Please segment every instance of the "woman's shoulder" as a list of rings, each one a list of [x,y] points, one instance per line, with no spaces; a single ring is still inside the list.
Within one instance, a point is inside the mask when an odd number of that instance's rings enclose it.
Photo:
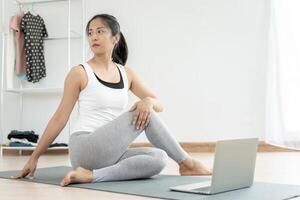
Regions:
[[[133,70],[126,64],[125,65],[121,65],[124,69],[126,73],[127,77],[130,82],[131,79]]]
[[[73,66],[70,70],[68,74],[69,79],[71,79],[71,81],[75,83],[75,82],[80,84],[80,85],[85,83],[86,81],[86,76],[84,68],[79,64],[80,65]]]
[[[132,75],[130,74],[134,73],[132,68],[130,68],[126,63],[125,65],[121,65],[124,69],[126,71],[127,75]]]
[[[77,74],[77,76],[80,75],[84,75],[85,74],[85,70],[83,66],[84,65],[79,64],[79,65],[74,66],[70,69],[69,73],[76,76]]]
[[[127,65],[124,66],[127,76],[131,79],[133,79],[138,76],[138,75],[133,68],[132,68]]]

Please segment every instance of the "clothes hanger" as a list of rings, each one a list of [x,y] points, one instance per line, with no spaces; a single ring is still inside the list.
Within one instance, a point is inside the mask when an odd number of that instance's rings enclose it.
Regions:
[[[19,3],[19,12],[23,11],[23,4],[21,3]]]
[[[23,11],[23,3],[20,1],[16,0],[17,4],[18,2],[18,6],[19,8],[18,13]]]
[[[35,15],[36,16],[37,16],[39,15],[35,12],[34,7],[34,2],[32,2],[31,7],[31,13]]]

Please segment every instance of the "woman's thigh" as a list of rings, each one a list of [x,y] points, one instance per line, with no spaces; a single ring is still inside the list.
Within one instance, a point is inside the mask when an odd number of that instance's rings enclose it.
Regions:
[[[143,130],[144,129],[136,129],[134,125],[132,125],[133,113],[128,111],[123,113],[115,119],[102,126],[98,128],[94,131],[90,133],[84,132],[79,132],[71,134],[70,143],[70,157],[73,168],[80,166],[90,169],[96,169],[108,166],[113,164],[117,162],[127,149],[128,147]]]

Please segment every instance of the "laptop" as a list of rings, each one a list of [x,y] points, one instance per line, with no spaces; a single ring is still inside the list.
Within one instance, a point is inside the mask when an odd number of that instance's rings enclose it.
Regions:
[[[253,183],[255,167],[256,156],[258,143],[258,138],[248,138],[244,139],[225,140],[217,141],[216,146],[213,168],[213,172],[210,180],[192,184],[182,185],[170,187],[170,190],[183,192],[205,194],[215,194],[223,192],[235,190],[243,188],[250,187]]]

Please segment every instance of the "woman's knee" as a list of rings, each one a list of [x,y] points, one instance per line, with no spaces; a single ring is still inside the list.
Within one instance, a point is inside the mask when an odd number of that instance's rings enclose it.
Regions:
[[[165,167],[167,165],[168,157],[167,153],[164,150],[160,149],[156,149],[154,154],[155,166],[154,168],[153,166],[153,168],[155,172],[155,174],[157,174],[161,172]]]
[[[155,118],[158,118],[158,114],[155,112],[157,111],[151,110],[149,114],[149,118],[148,121],[149,119],[147,126],[146,127],[150,126],[149,125],[153,123],[153,121],[154,121],[158,120]]]
[[[133,120],[134,116],[135,113],[132,111],[128,111],[124,113],[123,112],[124,117],[127,117],[130,122],[130,124]],[[158,117],[156,111],[152,110],[151,109],[149,115],[149,119],[148,126],[153,120],[153,118],[157,118]]]

